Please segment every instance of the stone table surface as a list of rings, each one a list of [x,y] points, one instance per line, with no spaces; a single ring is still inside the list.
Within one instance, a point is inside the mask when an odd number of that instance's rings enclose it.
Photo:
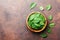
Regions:
[[[0,40],[60,40],[60,0],[0,0]],[[40,33],[34,33],[27,29],[25,21],[26,21],[26,19],[27,15],[31,13],[31,12],[35,12],[33,11],[38,11],[44,13],[46,16],[47,18],[49,15],[53,15],[53,20],[52,21],[56,24],[54,28],[52,29],[52,33],[48,34],[48,37],[46,38],[42,38],[40,37]],[[46,10],[42,11],[39,10],[39,6],[43,6],[45,9],[46,4],[47,5],[50,4],[52,5],[52,9],[49,11]],[[29,5],[33,2],[36,2],[37,4],[37,6],[33,9],[31,11]]]

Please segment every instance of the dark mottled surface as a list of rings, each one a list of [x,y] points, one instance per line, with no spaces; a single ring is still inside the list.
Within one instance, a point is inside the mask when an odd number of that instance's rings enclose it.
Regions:
[[[60,40],[60,0],[0,0],[0,40]],[[50,35],[49,33],[47,38],[42,38],[38,35],[41,33],[34,33],[30,31],[26,28],[26,23],[25,22],[26,18],[29,13],[33,12],[34,11],[39,11],[45,14],[47,18],[49,15],[53,15],[54,19],[53,17],[53,23],[54,21],[56,25],[55,26],[52,30],[52,32]],[[46,10],[42,11],[39,10],[39,6],[43,6],[45,9],[45,7],[47,4],[51,4],[52,5],[52,9],[49,11]],[[37,5],[34,9],[30,10],[29,6],[31,2],[36,2],[37,4]]]

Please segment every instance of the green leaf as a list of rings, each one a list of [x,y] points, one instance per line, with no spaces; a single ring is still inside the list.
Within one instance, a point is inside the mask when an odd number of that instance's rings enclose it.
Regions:
[[[39,13],[35,13],[35,17],[39,17],[41,15]]]
[[[44,21],[43,23],[41,20],[40,25],[44,25]]]
[[[34,20],[33,22],[35,23],[39,23],[39,19],[38,21]]]
[[[37,4],[34,2],[33,1],[30,5],[30,9],[33,9]]]
[[[32,22],[30,21],[28,21],[29,26],[33,25],[32,24]]]
[[[45,19],[43,15],[40,15],[40,20],[44,22],[45,22]]]
[[[48,35],[46,33],[42,33],[40,35],[42,38],[46,38]]]
[[[33,21],[34,23],[38,23],[40,21],[40,17],[39,16],[41,15],[37,13],[36,12],[35,17]]]
[[[49,3],[46,7],[46,10],[51,10],[52,7]]]
[[[36,24],[34,25],[39,27],[40,25],[35,23]]]
[[[42,15],[37,12],[33,13],[33,14],[29,16],[28,23],[31,28],[35,29],[39,29],[43,28],[43,27],[45,23],[45,21],[44,23],[45,19],[43,15]]]
[[[34,20],[32,19],[36,16],[32,14],[29,18],[29,20]]]
[[[36,16],[33,21],[35,23],[36,23],[40,22],[40,18],[36,18]]]
[[[42,29],[43,27],[43,25],[39,25],[41,26],[38,28]]]
[[[31,27],[34,29],[36,28],[34,27],[36,27],[33,23]]]
[[[50,23],[49,26],[51,28],[53,28],[55,25],[55,23]]]
[[[31,28],[36,29],[40,29],[36,26],[38,25],[32,24]]]
[[[45,30],[49,33],[51,33],[52,30],[49,28],[48,28]]]
[[[54,18],[53,17],[52,15],[49,15],[48,18],[50,21]]]
[[[39,8],[41,11],[44,10],[43,6],[40,6]]]

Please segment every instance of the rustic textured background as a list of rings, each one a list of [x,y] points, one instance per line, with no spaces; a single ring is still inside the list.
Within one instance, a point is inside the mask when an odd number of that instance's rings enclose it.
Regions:
[[[60,40],[60,0],[0,0],[0,40]],[[34,12],[32,11],[36,11],[43,12],[46,16],[47,18],[49,15],[53,15],[54,19],[53,17],[53,23],[54,21],[56,25],[55,26],[52,30],[52,32],[50,35],[49,33],[47,38],[42,38],[38,35],[41,35],[38,33],[34,33],[30,31],[26,28],[26,23],[25,22],[26,18],[29,13]],[[52,9],[49,11],[46,10],[42,11],[39,10],[39,6],[44,6],[44,9],[46,5],[50,4],[52,5]],[[34,9],[30,10],[29,6],[31,2],[36,2],[37,4],[37,5]]]

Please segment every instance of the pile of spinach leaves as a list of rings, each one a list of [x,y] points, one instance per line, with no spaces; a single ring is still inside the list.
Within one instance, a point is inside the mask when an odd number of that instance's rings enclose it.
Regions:
[[[35,29],[39,29],[43,28],[44,24],[45,24],[45,20],[43,16],[40,14],[36,14],[38,13],[31,15],[29,18],[28,23],[31,28]],[[47,26],[49,26],[45,29],[47,30],[43,30],[47,32],[46,34],[45,32],[43,32],[39,35],[43,38],[44,38],[48,37],[47,33],[49,33],[53,32],[52,31],[51,29],[55,26],[55,23],[53,21],[52,23],[53,17],[54,16],[50,15],[49,14],[48,19],[50,22],[50,24],[49,22]],[[49,4],[45,6],[45,9],[48,11],[50,11],[52,9],[52,5]],[[30,4],[30,9],[32,9],[36,7],[37,3],[33,2]],[[44,9],[44,7],[42,6],[40,6],[39,8],[42,12]],[[41,20],[42,20],[42,21],[41,22]]]
[[[42,29],[45,24],[45,20],[46,21],[44,16],[40,13],[36,12],[33,13],[33,14],[29,16],[28,21],[29,26],[33,29],[39,30],[37,29]]]

